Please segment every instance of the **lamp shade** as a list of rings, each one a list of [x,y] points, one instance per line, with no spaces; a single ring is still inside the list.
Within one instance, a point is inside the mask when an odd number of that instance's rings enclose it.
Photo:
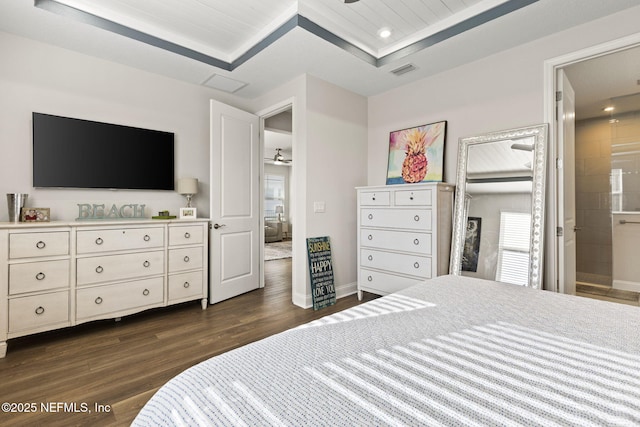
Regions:
[[[180,178],[178,181],[177,192],[184,195],[189,194],[194,195],[192,194],[197,194],[198,190],[198,180],[195,178]]]
[[[281,214],[285,211],[284,210],[282,205],[279,205],[275,207],[275,212],[279,214]]]

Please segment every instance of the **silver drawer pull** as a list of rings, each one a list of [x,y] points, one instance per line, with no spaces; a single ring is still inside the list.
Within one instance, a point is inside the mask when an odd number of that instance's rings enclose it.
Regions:
[[[143,295],[146,296],[147,296],[151,293],[150,292],[148,289],[144,289],[143,291]]]
[[[150,236],[148,235],[144,235],[143,240],[146,242],[150,241]]]
[[[369,255],[368,258],[369,261],[372,261],[373,260],[373,256],[371,255]]]
[[[373,238],[373,236],[372,235],[368,235],[368,240],[372,240]]]
[[[39,274],[36,274],[35,278],[39,281],[44,280],[46,276],[45,273],[41,272],[37,273]]]
[[[95,268],[96,273],[102,273],[104,270],[102,266],[98,266],[97,268],[96,266],[96,270]]]
[[[367,278],[367,279],[369,282],[373,281],[373,278],[370,274]]]
[[[369,214],[368,217],[369,220],[372,220],[373,219],[373,215],[371,214]]]
[[[183,258],[184,262],[189,262],[190,260],[189,256],[186,256]]]
[[[417,262],[414,263],[414,268],[418,269],[420,266],[421,265]]]
[[[185,232],[184,234],[184,238],[187,239],[189,239],[191,236],[189,232]]]
[[[146,269],[147,268],[150,266],[150,262],[147,260],[146,259],[143,263],[143,265]]]
[[[190,283],[188,282],[184,282],[183,286],[185,289],[190,287]]]
[[[104,241],[103,240],[102,238],[98,237],[95,241],[96,244],[98,245],[102,245]]]
[[[94,302],[99,305],[100,304],[104,301],[103,300],[101,297],[97,297]]]
[[[44,307],[40,306],[35,309],[35,314],[38,315],[42,315],[45,311]]]
[[[414,221],[418,222],[420,219],[419,215],[415,215],[414,217]]]
[[[42,249],[45,248],[46,244],[46,243],[42,241],[38,241],[36,244],[36,246],[38,249]]]
[[[415,244],[413,245],[417,245],[421,242],[418,241],[420,240],[416,238],[417,239],[414,239],[413,243]]]

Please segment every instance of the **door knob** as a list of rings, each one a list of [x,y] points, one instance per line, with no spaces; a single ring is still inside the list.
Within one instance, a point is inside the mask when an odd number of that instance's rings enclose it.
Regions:
[[[225,226],[225,224],[217,224],[217,223],[213,225],[214,229],[218,229]]]

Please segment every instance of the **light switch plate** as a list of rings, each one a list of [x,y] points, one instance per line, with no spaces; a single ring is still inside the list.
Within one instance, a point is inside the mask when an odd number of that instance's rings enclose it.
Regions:
[[[317,201],[319,202],[314,202],[314,213],[324,213],[325,211],[325,202],[323,201]]]

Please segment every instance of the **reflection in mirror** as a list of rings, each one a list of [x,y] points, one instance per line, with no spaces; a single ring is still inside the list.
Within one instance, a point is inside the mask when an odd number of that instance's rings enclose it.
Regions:
[[[544,202],[545,149],[547,125],[540,125],[460,139],[450,274],[465,275],[538,288],[542,288],[542,250]]]

